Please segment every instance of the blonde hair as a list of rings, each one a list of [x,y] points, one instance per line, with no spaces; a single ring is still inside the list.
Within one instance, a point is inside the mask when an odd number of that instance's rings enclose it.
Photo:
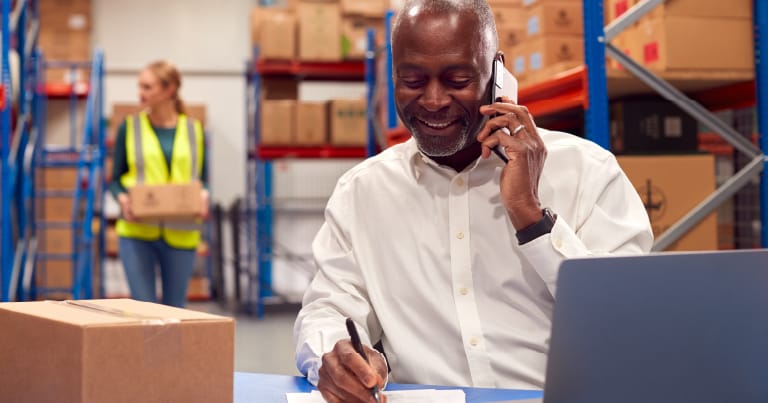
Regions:
[[[173,98],[176,112],[180,114],[186,114],[186,108],[183,101],[179,95],[179,91],[181,87],[181,76],[175,65],[165,60],[159,60],[149,64],[146,68],[153,73],[164,87],[172,86],[175,87]]]

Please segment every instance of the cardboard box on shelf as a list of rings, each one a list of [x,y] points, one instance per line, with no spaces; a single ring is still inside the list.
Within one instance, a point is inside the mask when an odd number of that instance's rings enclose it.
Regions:
[[[326,61],[333,62],[341,60],[341,13],[340,4],[333,2],[331,3],[300,1],[297,8],[299,28],[299,59],[309,61]]]
[[[73,236],[72,228],[41,228],[37,230],[38,248],[39,252],[50,254],[54,254],[67,255],[73,252]]]
[[[301,101],[297,103],[296,118],[296,135],[295,144],[302,146],[320,145],[328,143],[328,102],[317,102]]]
[[[389,6],[389,0],[340,0],[342,14],[347,15],[354,15],[378,18],[383,18]]]
[[[156,304],[125,299],[110,300],[21,302],[0,304],[0,357],[4,357],[0,371],[0,387],[5,401],[22,402],[54,401],[91,403],[100,402],[178,402],[185,401],[232,402],[234,367],[234,321],[230,318]]]
[[[202,208],[201,194],[202,186],[198,180],[187,183],[174,183],[154,185],[140,184],[132,186],[128,190],[133,215],[140,220],[181,220],[190,221],[198,218]]]
[[[70,289],[72,285],[72,260],[50,260],[38,260],[35,265],[35,282],[38,287],[64,289]],[[51,298],[47,294],[41,297]]]
[[[261,122],[260,143],[263,145],[290,145],[295,142],[296,100],[263,100],[261,103]]]
[[[752,8],[753,0],[731,0],[727,1],[717,0],[672,0],[663,2],[654,8],[650,14],[650,18],[661,18],[671,16],[694,17],[729,18],[752,19]],[[634,0],[636,4],[639,0]]]
[[[364,146],[367,142],[367,125],[366,116],[367,112],[365,100],[351,100],[337,99],[331,101],[330,112],[331,127],[330,140],[331,144],[341,146]]]
[[[73,221],[73,214],[74,198],[71,196],[64,197],[55,196],[51,197],[42,197],[36,198],[36,214],[39,220],[51,222],[69,222]]]
[[[296,18],[292,13],[286,12],[274,13],[272,18],[263,21],[261,26],[260,57],[266,59],[286,59],[291,60],[296,57],[296,35],[297,29]]]
[[[275,6],[256,6],[251,9],[250,18],[250,28],[251,46],[260,46],[262,42],[262,39],[268,39],[262,32],[263,24],[284,14],[292,14],[291,10],[285,7]]]
[[[625,13],[640,0],[605,0],[604,5],[604,12],[606,23],[611,22]]]
[[[569,3],[543,3],[526,10],[526,34],[530,37],[536,37],[542,35],[583,35],[583,12],[581,3]]]
[[[525,30],[527,21],[527,10],[520,5],[491,5],[492,10],[497,28],[497,30],[508,29],[521,29]]]
[[[679,153],[696,152],[698,147],[697,133],[698,129],[697,122],[688,114],[674,104],[663,99],[635,99],[612,102],[610,106],[610,128],[611,150],[617,154],[673,152]]]
[[[514,48],[523,43],[526,38],[525,29],[520,29],[498,28],[497,32],[498,36],[499,50],[503,51],[505,55],[505,62],[510,64],[515,55]]]
[[[668,71],[735,70],[748,71],[754,68],[752,33],[752,19],[673,17],[668,17],[661,19],[640,20],[636,27],[629,32],[626,40],[632,54],[638,55],[640,63],[657,72]]]
[[[45,168],[38,168],[36,174],[36,180],[35,184],[38,189],[41,189],[55,191],[74,191],[76,186],[77,178],[77,168],[61,167],[47,167]]]
[[[526,76],[528,73],[528,49],[529,47],[524,41],[514,46],[509,50],[503,50],[505,53],[505,66],[517,79],[520,82],[524,81]]]
[[[559,35],[547,35],[526,41],[525,45],[527,53],[527,75],[538,74],[545,71],[550,72],[549,66],[560,66],[562,71],[569,68],[583,63],[584,49],[584,43],[583,39],[579,37]]]
[[[344,59],[364,59],[366,54],[368,44],[367,37],[367,30],[372,27],[376,33],[375,41],[377,47],[383,44],[384,30],[384,20],[380,18],[375,18],[355,16],[345,16],[342,20],[342,54]]]
[[[616,159],[638,192],[646,208],[653,228],[654,236],[659,236],[715,190],[714,159],[712,155],[661,155],[657,156],[621,156]],[[713,212],[670,247],[668,251],[714,250],[718,248],[717,214]]]
[[[488,3],[492,8],[497,7],[522,7],[523,5],[523,0],[488,0]]]
[[[118,255],[119,251],[119,237],[116,230],[115,226],[111,225],[113,226],[108,226],[105,230],[105,251],[107,255],[114,256]]]
[[[522,0],[523,7],[534,7],[540,4],[557,3],[564,3],[581,4],[583,0]]]

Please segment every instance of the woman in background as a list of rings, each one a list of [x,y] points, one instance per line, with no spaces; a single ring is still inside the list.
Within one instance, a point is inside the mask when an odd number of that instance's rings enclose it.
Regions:
[[[183,183],[201,180],[203,187],[200,196],[202,200],[201,219],[208,215],[209,201],[204,135],[201,123],[186,116],[184,104],[179,95],[181,77],[176,67],[165,61],[158,61],[150,64],[141,71],[139,78],[139,94],[142,111],[127,118],[119,127],[115,143],[113,174],[110,189],[121,207],[121,215],[116,228],[119,238],[119,253],[133,299],[156,302],[156,266],[160,268],[163,304],[180,307],[185,306],[188,284],[194,268],[195,252],[201,236],[199,225],[195,225],[164,222],[154,223],[138,222],[132,214],[130,197],[127,190],[137,183],[150,184]]]

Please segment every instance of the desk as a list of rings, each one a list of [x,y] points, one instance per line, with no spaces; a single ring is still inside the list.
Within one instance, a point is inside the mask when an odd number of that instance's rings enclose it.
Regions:
[[[285,392],[310,392],[315,388],[304,378],[295,376],[236,372],[234,376],[234,403],[283,403],[287,402]],[[505,400],[516,400],[542,397],[542,391],[533,391],[502,389],[460,388],[465,391],[467,403],[481,403]],[[390,383],[386,390],[421,389],[425,388],[446,389],[457,389],[453,387],[426,386],[418,385],[394,384]]]

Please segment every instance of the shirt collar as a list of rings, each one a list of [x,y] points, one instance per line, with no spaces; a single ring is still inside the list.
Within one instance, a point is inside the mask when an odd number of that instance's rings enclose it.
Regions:
[[[433,169],[442,172],[452,172],[451,176],[463,173],[468,173],[473,171],[479,167],[494,166],[502,166],[503,164],[501,160],[492,155],[486,161],[479,157],[471,164],[461,172],[455,172],[450,168],[439,164],[421,152],[418,148],[415,139],[411,137],[406,143],[407,150],[406,155],[408,161],[414,178],[418,182],[426,169]]]

